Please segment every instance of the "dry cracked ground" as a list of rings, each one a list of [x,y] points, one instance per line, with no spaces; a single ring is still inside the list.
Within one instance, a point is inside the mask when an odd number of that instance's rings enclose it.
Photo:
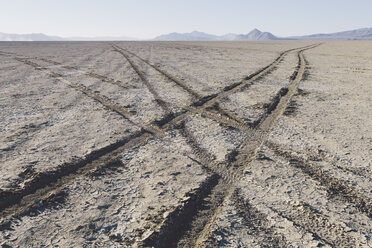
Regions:
[[[282,42],[1,42],[0,48],[0,246],[5,247],[372,247],[372,43],[355,41],[345,42]]]

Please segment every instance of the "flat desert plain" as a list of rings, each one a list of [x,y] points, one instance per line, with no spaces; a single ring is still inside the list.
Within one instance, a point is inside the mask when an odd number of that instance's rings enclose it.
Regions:
[[[319,42],[280,41],[268,42],[0,42],[0,246],[5,247],[372,247],[372,43],[368,41]]]

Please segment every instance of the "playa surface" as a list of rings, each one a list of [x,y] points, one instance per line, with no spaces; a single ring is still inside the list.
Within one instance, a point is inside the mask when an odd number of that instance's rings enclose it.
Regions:
[[[372,247],[372,43],[368,41],[319,42],[313,41],[272,41],[260,42],[0,42],[0,246],[5,247],[311,247]]]

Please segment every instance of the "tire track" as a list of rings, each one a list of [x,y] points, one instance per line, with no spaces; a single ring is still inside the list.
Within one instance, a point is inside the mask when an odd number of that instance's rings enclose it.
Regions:
[[[26,59],[17,57],[13,59],[18,61],[31,66],[38,70],[44,71],[48,75],[55,78],[60,81],[66,84],[72,88],[81,92],[85,95],[89,97],[103,105],[103,107],[110,111],[114,112],[122,117],[131,123],[132,125],[140,127],[147,132],[160,137],[164,135],[164,131],[160,129],[156,126],[151,124],[152,123],[143,125],[133,122],[130,118],[134,115],[125,109],[125,108],[113,102],[104,96],[96,93],[85,86],[81,84],[75,83],[67,80],[63,78],[63,76],[57,73],[50,71],[46,68],[41,66],[36,63]],[[1,195],[4,195],[4,200],[8,202],[6,195],[12,195],[7,191],[3,191]],[[4,207],[0,204],[0,210],[8,206],[4,201]],[[110,150],[110,144],[107,148]],[[51,173],[55,173],[52,170]],[[3,198],[0,197],[1,201]],[[29,177],[33,175],[28,175]],[[9,202],[14,202],[10,200]]]
[[[371,171],[366,168],[349,168],[347,164],[343,164],[344,162],[338,158],[321,149],[316,149],[307,147],[302,150],[296,151],[292,150],[292,152],[305,157],[310,161],[318,162],[319,161],[323,161],[331,165],[333,170],[342,172],[346,174],[352,175],[358,178],[362,178],[369,181],[370,183],[372,182],[371,175]],[[284,150],[289,152],[291,150],[287,147],[278,145],[273,142],[268,140],[265,143],[266,146],[274,147],[278,147],[278,149]]]
[[[224,109],[220,107],[220,105],[217,101],[215,104],[210,107],[204,108],[207,110],[211,112],[213,112],[217,114],[221,114],[221,115],[233,120],[238,123],[245,125],[246,122],[241,118],[231,113],[231,112]]]
[[[306,63],[303,53],[306,50],[316,47],[318,45],[312,45],[298,51],[299,60],[296,69],[296,76],[290,83],[284,94],[280,94],[279,99],[275,98],[272,104],[272,108],[269,108],[269,112],[262,117],[260,122],[257,125],[254,132],[246,139],[237,150],[239,153],[236,157],[236,162],[232,165],[237,168],[233,172],[236,179],[233,183],[229,185],[229,193],[226,195],[225,200],[233,195],[236,187],[235,184],[242,176],[244,168],[252,161],[258,159],[259,155],[259,150],[264,143],[272,127],[285,110],[290,100],[297,91],[299,82],[301,81],[305,71]],[[183,239],[185,240],[189,239],[196,240],[195,244],[189,246],[195,245],[196,247],[203,246],[202,243],[210,237],[211,227],[218,215],[219,209],[211,216],[208,216],[209,221],[202,232],[200,232],[198,236],[191,237],[186,235]],[[222,204],[218,207],[221,208]]]
[[[235,128],[241,130],[252,131],[250,127],[248,127],[240,122],[232,120],[230,117],[224,118],[222,114],[217,115],[209,112],[204,109],[203,105],[198,107],[190,107],[185,109],[185,115],[192,113],[196,113],[201,114],[202,117],[206,117]],[[126,50],[114,45],[112,45],[115,50],[124,56],[127,61],[129,62],[150,91],[159,102],[164,103],[166,102],[160,97],[145,76],[145,75],[135,63],[129,58],[128,54],[126,54]],[[194,150],[194,154],[196,151],[198,155],[199,153],[199,158],[207,164],[214,164],[209,168],[213,167],[215,168],[224,167],[219,164],[217,165],[213,163],[213,159],[205,159],[209,156],[205,150],[199,148]],[[276,66],[271,66],[273,63],[268,66],[264,67],[269,69],[267,70],[259,70],[259,72],[253,73],[260,79],[264,76],[268,74]],[[186,140],[191,141],[190,143],[191,147],[195,147],[196,141],[192,139],[192,135],[184,130],[182,133]],[[170,109],[163,105],[159,105],[167,112],[167,117],[171,118],[176,115],[170,111]],[[231,182],[233,179],[221,170],[220,170],[218,174],[226,179]],[[278,60],[278,64],[283,58],[287,51],[288,52],[297,49],[290,49],[279,56],[274,62]],[[222,93],[231,92],[238,85],[233,85],[235,86],[229,88],[229,90],[224,89]],[[276,106],[276,104],[271,104],[273,105],[272,109],[269,108],[270,113]],[[217,109],[220,109],[216,101],[213,106],[215,107],[217,104]],[[314,46],[307,46],[302,49],[308,49]],[[128,52],[129,53],[139,58],[138,56],[132,53]],[[280,97],[274,101],[277,102],[280,100]],[[296,68],[300,68],[299,64]],[[183,117],[181,121],[185,120]],[[159,123],[163,123],[160,120]],[[304,61],[299,61],[300,63]],[[245,85],[241,86],[244,87]],[[213,98],[209,99],[212,100]]]
[[[134,86],[128,85],[119,80],[115,80],[115,79],[104,76],[96,73],[83,70],[79,69],[78,68],[73,66],[63,65],[62,63],[58,62],[48,59],[41,58],[37,57],[33,57],[33,59],[35,59],[43,61],[54,65],[59,65],[63,67],[64,69],[76,71],[84,75],[88,76],[92,78],[98,79],[104,82],[107,82],[115,85],[121,88],[128,89],[136,88]]]
[[[316,149],[307,147],[302,150],[295,153],[299,153],[303,154],[309,158],[309,160],[314,161],[324,161],[330,164],[334,168],[345,173],[349,173],[359,177],[367,179],[370,183],[372,180],[371,176],[372,174],[370,169],[366,168],[352,168],[348,167],[348,165],[339,158],[321,149]],[[270,141],[266,141],[265,143],[266,145],[277,146],[276,144]],[[287,147],[282,146],[284,147],[281,148],[289,151],[290,149]]]
[[[155,135],[159,137],[164,136],[164,131],[153,125],[152,124],[142,125],[134,123],[129,117],[133,115],[122,107],[112,102],[104,96],[98,94],[81,84],[71,82],[65,79],[59,74],[49,71],[45,68],[33,62],[26,59],[16,57],[15,60],[31,66],[38,70],[45,71],[46,74],[57,79],[62,82],[79,91],[96,101],[102,104],[105,108],[118,114],[127,120],[132,124],[136,126],[140,126],[141,130],[130,136],[128,141],[126,137],[124,139],[109,145],[101,149],[94,151],[81,161],[75,161],[71,163],[63,164],[56,169],[42,173],[29,175],[29,181],[25,183],[23,188],[4,191],[5,190],[0,190],[0,211],[11,206],[19,201],[24,197],[33,193],[37,190],[47,186],[47,184],[51,182],[50,179],[56,180],[60,178],[67,177],[72,173],[92,162],[94,160],[98,160],[107,153],[112,153],[119,146],[123,146],[132,139],[138,139],[138,136],[142,137],[146,137],[146,140]],[[150,133],[150,137],[147,137]],[[43,182],[49,182],[46,184]]]
[[[103,167],[117,158],[122,153],[128,149],[142,144],[152,137],[158,130],[151,131],[143,129],[139,132],[134,134],[127,139],[118,142],[102,149],[94,151],[86,157],[86,159],[68,164],[62,165],[56,170],[43,173],[36,175],[27,182],[23,188],[16,191],[0,191],[0,202],[4,203],[1,207],[1,215],[2,223],[11,216],[15,216],[34,204],[34,199],[47,199],[50,193],[62,188],[63,185],[77,177],[85,175],[87,170],[96,170]],[[159,125],[162,132],[171,126],[176,124],[183,120],[189,111],[182,112],[165,116]],[[39,70],[46,70],[46,69],[31,61],[20,59],[21,62],[28,64]],[[52,76],[63,79],[60,75],[52,72],[47,72]],[[97,100],[105,101],[98,94]],[[94,97],[91,91],[84,91],[88,94]],[[81,91],[86,89],[84,87],[76,87]],[[222,190],[217,190],[218,194]],[[218,181],[223,182],[227,179]],[[222,187],[213,187],[217,189]],[[75,86],[79,86],[77,83]]]
[[[224,192],[229,192],[226,190],[226,182],[231,180],[222,169],[225,165],[214,162],[214,158],[204,149],[200,147],[193,135],[185,128],[185,123],[184,119],[188,113],[193,112],[199,113],[203,116],[208,116],[221,122],[221,118],[202,109],[202,113],[198,108],[188,108],[180,122],[177,123],[175,127],[180,130],[181,135],[185,138],[187,142],[198,159],[198,163],[202,165],[212,176],[206,182],[206,184],[201,186],[201,190],[195,191],[189,199],[178,206],[155,228],[151,234],[140,242],[140,246],[148,247],[156,244],[157,247],[164,247],[175,246],[182,235],[184,229],[188,229],[190,224],[188,221],[191,216],[206,214],[216,207],[216,202],[222,202],[225,196]],[[122,54],[133,67],[137,74],[142,78],[146,85],[150,84],[142,72],[131,60],[128,55],[118,49],[117,51]],[[205,225],[207,220],[202,218],[198,218],[203,221],[197,225],[202,228]],[[223,124],[231,125],[230,121],[222,120]],[[166,112],[167,110],[169,116],[173,115],[170,110],[163,107]],[[173,221],[177,220],[177,228],[174,228]],[[160,97],[157,93],[155,97]],[[221,176],[223,180],[219,180]]]

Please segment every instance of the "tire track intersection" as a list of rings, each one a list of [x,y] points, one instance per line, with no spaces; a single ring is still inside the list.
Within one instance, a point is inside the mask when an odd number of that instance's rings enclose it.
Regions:
[[[112,103],[102,95],[94,93],[86,87],[80,84],[71,82],[63,78],[62,75],[56,73],[26,58],[14,57],[17,54],[11,53],[4,53],[8,56],[12,56],[16,60],[31,66],[38,70],[45,71],[48,75],[64,82],[88,96],[99,102],[109,109],[120,114],[124,118],[128,119],[131,114],[120,107]],[[283,53],[270,65],[248,77],[244,81],[235,84],[231,87],[218,94],[206,97],[202,99],[203,104],[200,104],[200,99],[198,104],[192,104],[200,107],[205,103],[212,102],[216,102],[219,95],[223,94],[226,95],[226,91],[232,93],[238,90],[239,86],[243,87],[255,79],[255,76],[261,76],[267,73],[267,71],[282,59],[286,53],[292,51],[292,49]],[[41,185],[34,189],[35,186],[26,186],[17,192],[7,192],[5,191],[1,192],[2,199],[4,199],[3,203],[6,204],[0,207],[4,209],[19,201],[24,197],[45,186],[46,185],[40,184]],[[170,126],[182,122],[189,111],[186,110],[180,113],[172,114],[174,113],[169,113],[161,120],[156,122],[164,131]],[[62,169],[59,169],[55,172],[50,173],[52,174],[56,174],[55,179],[66,177],[65,172],[56,172]],[[140,136],[145,133],[155,133],[157,132],[147,132],[146,129],[132,136],[135,137]],[[104,150],[108,150],[110,151],[124,141],[120,141]],[[143,80],[147,81],[146,77],[141,73],[140,69],[133,69],[140,74]],[[62,165],[61,168],[75,167],[67,163],[67,165]],[[86,166],[89,162],[83,162],[84,165],[77,166],[79,169]],[[37,175],[43,179],[38,178],[34,181],[43,181],[44,177]],[[37,183],[30,182],[29,184],[33,185]],[[60,64],[57,62],[53,62],[55,64]],[[75,173],[74,169],[73,171],[69,173]],[[159,99],[161,103],[163,99]],[[97,151],[98,155],[101,152]]]

